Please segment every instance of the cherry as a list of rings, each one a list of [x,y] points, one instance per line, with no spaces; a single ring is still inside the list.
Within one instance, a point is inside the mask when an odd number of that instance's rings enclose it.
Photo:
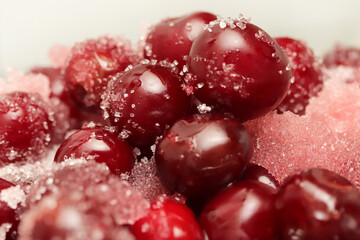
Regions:
[[[54,124],[53,115],[48,106],[44,102],[38,94],[34,94],[22,92],[15,92],[0,96],[0,162],[7,163],[23,160],[29,160],[39,155],[44,153],[51,140],[51,135]]]
[[[271,111],[277,107],[285,96],[290,84],[291,73],[289,61],[280,46],[264,31],[258,27],[249,23],[243,19],[226,19],[211,22],[206,29],[198,35],[191,48],[188,61],[189,71],[194,76],[188,84],[193,84],[195,96],[208,105],[214,107],[219,111],[229,112],[242,121],[259,117]]]
[[[260,240],[273,240],[277,239],[277,226],[275,206],[275,190],[257,181],[245,181],[247,180],[236,183],[215,196],[204,208],[199,218],[200,225],[205,231],[209,240],[213,240],[232,239],[251,240],[255,239]]]
[[[360,67],[360,49],[358,48],[348,47],[340,45],[337,45],[333,50],[324,56],[324,63],[326,67],[346,66],[353,67]]]
[[[182,66],[186,64],[186,59],[189,53],[191,45],[196,37],[203,29],[205,24],[217,19],[215,15],[205,12],[196,12],[182,17],[166,19],[153,27],[147,36],[144,54],[147,57],[151,59],[163,60],[167,60],[171,62],[176,61]]]
[[[17,220],[15,209],[11,208],[6,202],[0,200],[0,226],[4,226],[3,224],[10,224],[9,226],[5,226],[6,232],[6,239],[15,239],[16,237],[15,238],[16,233],[15,232],[17,228],[18,224],[18,218]],[[14,187],[15,185],[1,178],[0,179],[0,192],[7,188]]]
[[[295,174],[289,177],[284,183],[279,190],[276,202],[282,239],[303,239],[310,240],[315,239],[320,240],[343,239],[341,240],[360,239],[360,194],[356,188],[346,179],[328,170],[322,169],[310,169]]]
[[[107,77],[121,71],[125,70],[127,66],[131,64],[135,61],[133,52],[129,41],[119,38],[115,38],[104,36],[97,39],[88,40],[77,44],[72,48],[71,55],[65,70],[65,80],[66,86],[73,100],[80,106],[90,111],[100,111],[99,106],[101,99],[101,95],[105,89],[108,81]]]
[[[156,136],[160,136],[168,126],[172,124],[178,119],[187,115],[190,110],[190,99],[182,89],[180,79],[168,69],[159,65],[154,65],[140,64],[125,73],[115,77],[109,84],[103,100],[102,107],[105,111],[105,116],[109,117],[112,125],[117,127],[132,145],[139,147],[146,147],[154,144]]]
[[[196,220],[195,216],[189,208],[185,205],[170,199],[164,199],[153,202],[147,215],[139,220],[131,227],[131,231],[137,240],[203,240],[203,234],[201,229]]]
[[[106,163],[112,173],[119,174],[128,172],[134,167],[134,159],[132,149],[127,142],[119,138],[116,134],[106,130],[102,127],[87,127],[89,128],[84,128],[77,131],[70,136],[61,144],[56,153],[55,158],[55,162],[59,162],[69,158],[78,158],[82,157],[86,159],[91,159],[101,163]]]
[[[305,115],[305,108],[309,102],[309,98],[315,95],[321,90],[323,83],[322,75],[319,63],[315,57],[313,52],[304,42],[294,39],[286,37],[275,38],[276,42],[283,48],[290,62],[293,77],[292,82],[286,96],[277,109],[281,112],[289,110],[299,115]]]
[[[159,176],[162,182],[169,190],[181,193],[191,201],[199,201],[204,200],[223,188],[231,182],[240,177],[252,155],[253,150],[253,146],[249,135],[241,123],[231,118],[220,115],[194,115],[185,119],[177,121],[158,143],[156,147],[155,159]]]
[[[240,179],[241,181],[246,180],[252,180],[260,182],[266,185],[275,189],[276,190],[278,189],[280,185],[278,181],[275,178],[275,177],[270,174],[267,169],[261,166],[256,164],[250,163],[247,167],[244,174]]]

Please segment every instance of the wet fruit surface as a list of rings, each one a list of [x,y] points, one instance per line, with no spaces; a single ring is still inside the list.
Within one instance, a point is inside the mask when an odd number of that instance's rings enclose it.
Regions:
[[[219,111],[226,111],[231,113],[236,117],[243,121],[261,116],[271,111],[278,106],[285,96],[290,84],[291,73],[289,61],[281,48],[265,31],[243,19],[227,19],[215,21],[209,24],[207,29],[202,32],[195,40],[191,48],[188,61],[189,68],[189,72],[194,75],[194,80],[189,81],[194,85],[195,95],[201,101],[211,106],[215,106]]]
[[[0,161],[4,163],[8,163],[13,161],[28,160],[45,152],[46,146],[50,143],[53,126],[52,116],[50,114],[50,110],[43,101],[39,95],[22,92],[14,92],[12,93],[0,96]]]
[[[275,177],[270,174],[267,169],[257,164],[249,163],[245,171],[243,176],[241,177],[240,181],[247,180],[252,180],[260,182],[266,185],[275,189],[276,190],[278,189],[280,185],[278,181],[275,178]]]
[[[7,233],[6,235],[6,239],[15,239],[14,236],[15,236],[13,232],[16,231],[19,219],[18,221],[16,214],[15,209],[10,207],[7,203],[2,200],[0,200],[0,226],[2,226]],[[1,178],[0,179],[0,197],[2,191],[11,187],[14,187],[15,185]]]
[[[181,66],[186,63],[186,59],[189,53],[192,43],[196,37],[203,29],[205,24],[217,19],[215,15],[205,12],[196,12],[182,17],[166,19],[153,27],[147,36],[145,50],[145,56],[152,59],[165,60],[172,62],[176,60],[179,64]]]
[[[195,216],[187,206],[172,200],[166,199],[164,200],[158,200],[153,202],[147,215],[139,220],[131,227],[131,231],[137,240],[203,240],[203,234],[201,229],[196,220]]]
[[[158,143],[156,149],[155,158],[159,176],[163,183],[169,190],[179,192],[191,200],[196,200],[205,199],[223,188],[229,183],[240,177],[252,155],[252,143],[249,135],[240,122],[233,119],[218,115],[213,116],[207,115],[195,115],[182,120],[177,121]]]
[[[255,181],[243,181],[237,183],[215,196],[204,208],[199,218],[200,224],[208,236],[208,239],[213,240],[231,239],[238,240],[273,240],[277,239],[277,225],[275,209],[275,191],[267,186]]]
[[[277,109],[281,112],[289,110],[300,115],[305,115],[305,109],[309,102],[309,98],[317,94],[322,89],[323,81],[319,61],[314,56],[313,52],[304,42],[294,39],[286,37],[281,38],[275,38],[276,42],[283,48],[290,62],[293,76],[291,84],[286,96]]]
[[[129,172],[134,165],[135,158],[134,160],[132,149],[128,143],[118,137],[116,133],[112,133],[102,127],[89,127],[77,131],[67,138],[60,146],[55,155],[55,161],[58,162],[71,158],[78,158],[82,157],[89,160],[91,159],[101,163],[105,163],[114,174],[119,174]]]
[[[162,135],[165,129],[175,122],[178,119],[187,115],[190,110],[190,99],[180,87],[181,83],[179,78],[175,75],[167,68],[157,65],[151,65],[141,64],[136,66],[122,75],[115,77],[109,84],[108,89],[105,94],[102,106],[105,111],[105,116],[109,118],[112,125],[117,127],[119,132],[134,146],[145,147],[154,144],[156,137]]]
[[[360,238],[360,194],[356,188],[346,179],[328,170],[322,169],[310,169],[291,176],[281,187],[278,193],[276,204],[280,229],[282,239],[326,240],[337,239],[347,240]]]

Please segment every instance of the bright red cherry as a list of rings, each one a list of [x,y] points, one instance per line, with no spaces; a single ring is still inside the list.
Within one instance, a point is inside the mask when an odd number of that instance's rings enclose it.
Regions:
[[[171,62],[176,60],[179,64],[181,66],[185,65],[192,43],[199,33],[204,29],[204,25],[218,18],[214,15],[206,12],[196,12],[182,17],[166,19],[153,27],[147,36],[144,54],[148,58],[160,60],[167,60]]]
[[[285,98],[278,107],[278,111],[283,112],[289,110],[296,114],[303,115],[305,114],[305,108],[308,104],[309,98],[315,95],[321,90],[323,83],[322,75],[319,62],[315,57],[313,51],[304,42],[294,39],[286,37],[275,38],[276,42],[283,48],[290,62],[293,77],[292,82]]]
[[[243,19],[225,19],[211,22],[206,29],[198,35],[191,48],[188,61],[189,71],[193,76],[192,81],[188,84],[193,84],[195,96],[201,101],[205,103],[209,106],[213,106],[219,111],[229,112],[242,121],[259,117],[271,111],[277,107],[286,95],[290,84],[291,71],[289,62],[284,52],[278,44],[264,31],[255,25],[249,23]]]
[[[34,94],[22,92],[15,92],[0,96],[0,162],[7,163],[23,160],[30,160],[39,155],[44,153],[51,140],[51,135],[54,124],[53,115],[49,108],[38,94]]]
[[[275,189],[276,190],[278,189],[280,185],[278,181],[275,178],[275,177],[270,174],[267,169],[261,166],[256,164],[250,163],[247,167],[244,174],[240,179],[241,181],[246,180],[252,180],[260,182],[266,185]]]
[[[202,231],[196,220],[195,216],[191,210],[185,205],[170,199],[166,199],[162,200],[158,200],[153,203],[147,215],[139,220],[131,227],[131,231],[137,240],[202,240],[204,239]]]
[[[2,201],[0,201],[0,226],[5,229],[6,235],[6,239],[16,239],[16,234],[15,232],[17,228],[18,222],[18,218],[17,220],[15,209],[11,208],[6,202]],[[8,188],[12,187],[16,186],[15,185],[5,180],[0,178],[0,192]],[[4,224],[8,224],[9,225],[4,225]]]
[[[77,131],[67,138],[60,146],[55,155],[55,161],[59,162],[69,158],[78,158],[82,157],[89,160],[91,159],[101,163],[105,163],[113,173],[118,174],[128,172],[133,168],[135,159],[134,158],[132,149],[128,143],[118,137],[117,134],[111,132],[101,127],[87,127]]]
[[[241,181],[221,192],[206,205],[199,218],[200,225],[205,231],[209,240],[221,240],[225,239],[240,240],[274,240],[278,239],[277,234],[277,224],[275,206],[275,190],[257,181]]]
[[[249,135],[241,123],[231,118],[220,115],[213,116],[209,115],[194,115],[182,120],[177,121],[167,133],[163,137],[156,146],[155,159],[159,176],[163,184],[171,191],[181,193],[191,201],[201,201],[211,196],[241,176],[252,155],[253,149],[252,142]]]
[[[281,231],[281,239],[315,240],[333,240],[337,239],[346,240],[360,239],[360,193],[348,180],[328,170],[322,169],[310,169],[293,175],[286,180],[279,190],[276,203],[279,224]]]
[[[65,70],[65,78],[66,86],[73,100],[80,106],[84,107],[89,110],[100,110],[98,109],[101,99],[101,95],[105,89],[108,81],[107,77],[121,71],[125,70],[127,66],[133,63],[135,56],[131,48],[130,42],[124,39],[105,36],[96,39],[88,40],[77,44],[73,47],[69,61]]]
[[[116,77],[109,83],[108,88],[104,95],[104,99],[102,105],[105,111],[105,116],[109,117],[112,125],[118,127],[119,132],[123,134],[132,145],[139,147],[145,147],[154,144],[156,136],[162,135],[165,129],[171,125],[178,119],[187,115],[190,111],[190,99],[182,89],[180,79],[167,68],[157,65],[150,65],[140,64],[121,75]]]
[[[360,49],[358,48],[348,47],[340,45],[336,45],[334,49],[324,56],[324,63],[326,67],[346,66],[353,67],[360,67]]]

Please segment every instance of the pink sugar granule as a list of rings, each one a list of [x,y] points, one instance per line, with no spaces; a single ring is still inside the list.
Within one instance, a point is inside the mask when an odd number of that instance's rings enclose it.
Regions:
[[[340,161],[339,157],[344,150],[338,144],[338,139],[326,126],[319,122],[313,121],[305,117],[301,117],[290,112],[286,112],[283,114],[279,114],[272,112],[258,119],[248,121],[245,125],[248,130],[253,137],[255,151],[251,161],[260,165],[268,169],[271,174],[281,183],[284,178],[298,170],[315,167],[323,167],[332,170],[339,170]]]
[[[69,57],[71,52],[71,48],[70,46],[60,45],[53,45],[50,49],[48,55],[53,67],[58,68],[64,68],[66,64],[66,62]]]
[[[50,86],[48,77],[42,74],[37,74],[29,73],[25,74],[18,70],[14,68],[10,68],[7,73],[7,81],[0,81],[0,94],[5,94],[17,91],[23,91],[31,93],[38,93],[45,101],[49,101],[50,91]]]
[[[144,197],[150,201],[154,201],[158,195],[167,193],[166,189],[165,189],[156,173],[156,168],[154,158],[148,159],[144,158],[139,162],[136,163],[130,175],[129,182],[131,186],[138,190]]]
[[[316,120],[321,122],[334,132],[342,134],[348,139],[353,139],[360,138],[360,71],[354,68],[344,67],[336,67],[338,68],[329,69],[325,71],[327,79],[322,90],[317,97],[312,98],[306,110],[306,115],[311,119]]]

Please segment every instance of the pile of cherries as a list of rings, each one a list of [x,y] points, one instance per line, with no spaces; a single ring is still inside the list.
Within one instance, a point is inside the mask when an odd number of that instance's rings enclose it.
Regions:
[[[272,38],[266,32],[243,17],[219,19],[211,13],[197,12],[183,17],[167,19],[149,29],[142,49],[134,51],[127,40],[106,36],[76,44],[72,49],[65,68],[35,68],[31,72],[44,74],[49,78],[51,90],[50,101],[46,101],[36,94],[25,92],[15,92],[0,96],[0,161],[3,166],[12,163],[34,162],[40,159],[50,147],[60,143],[54,161],[59,162],[80,158],[106,164],[112,174],[119,176],[130,173],[136,162],[143,157],[154,158],[158,176],[170,194],[179,193],[186,199],[186,204],[165,196],[153,201],[147,214],[128,227],[135,239],[179,240],[230,239],[268,240],[273,239],[360,239],[360,193],[348,180],[325,169],[307,169],[291,176],[280,185],[265,168],[250,163],[253,152],[253,140],[242,123],[248,120],[260,117],[274,110],[279,112],[290,111],[302,115],[310,97],[314,96],[322,88],[323,80],[320,65],[310,49],[303,42],[289,38]],[[0,223],[12,223],[12,228],[8,231],[7,239],[15,238],[19,211],[9,208],[5,202],[0,201]],[[66,229],[56,229],[56,234],[62,231],[62,235],[34,234],[34,239],[66,239]],[[341,64],[347,57],[339,54],[338,59],[327,59],[332,64]],[[0,178],[1,191],[14,185]],[[65,140],[65,133],[74,129],[78,129]]]

